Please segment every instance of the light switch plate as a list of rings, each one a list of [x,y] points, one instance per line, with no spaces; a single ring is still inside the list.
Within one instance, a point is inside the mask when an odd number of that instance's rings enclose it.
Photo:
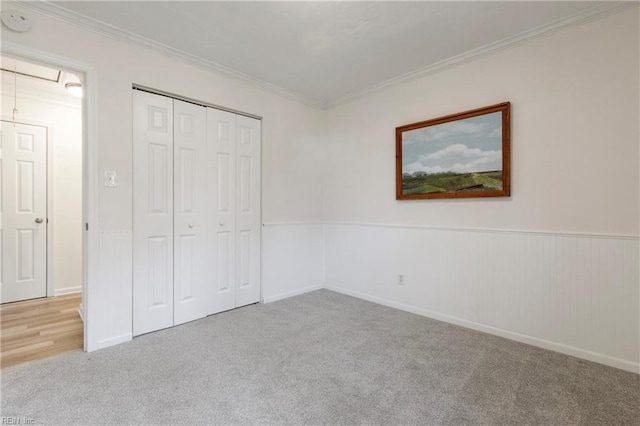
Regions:
[[[116,171],[105,171],[104,174],[104,186],[107,187],[117,187],[117,175]]]

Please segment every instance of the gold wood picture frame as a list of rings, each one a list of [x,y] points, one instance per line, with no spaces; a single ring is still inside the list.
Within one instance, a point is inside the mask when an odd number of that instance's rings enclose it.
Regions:
[[[494,105],[402,126],[396,128],[396,200],[489,197],[510,197],[510,102],[505,102]]]

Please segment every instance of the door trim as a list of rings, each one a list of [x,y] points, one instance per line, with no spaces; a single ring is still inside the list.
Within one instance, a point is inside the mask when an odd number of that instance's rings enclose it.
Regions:
[[[182,101],[200,106],[211,108],[235,114],[244,116],[262,121],[263,118],[261,116],[237,110],[214,104],[179,95],[158,89],[148,87],[134,83],[131,89],[167,97],[176,100]]]
[[[85,229],[83,240],[83,284],[81,309],[84,322],[84,351],[90,351],[98,349],[98,337],[92,328],[93,323],[97,324],[92,315],[96,310],[92,307],[100,301],[94,296],[97,290],[94,283],[99,283],[97,278],[99,254],[98,236],[99,224],[99,202],[98,195],[99,185],[97,148],[97,114],[96,71],[92,65],[24,46],[4,40],[0,48],[3,55],[15,56],[84,75],[84,96],[82,102],[82,111],[83,139],[82,143],[83,161],[83,222],[89,224],[89,229]]]

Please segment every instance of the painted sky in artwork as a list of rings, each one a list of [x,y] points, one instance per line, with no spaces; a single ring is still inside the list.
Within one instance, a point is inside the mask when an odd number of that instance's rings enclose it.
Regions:
[[[475,117],[404,132],[402,138],[402,155],[403,173],[424,172],[428,174],[446,172],[464,173],[502,170],[502,135],[501,131],[502,113],[496,112]]]

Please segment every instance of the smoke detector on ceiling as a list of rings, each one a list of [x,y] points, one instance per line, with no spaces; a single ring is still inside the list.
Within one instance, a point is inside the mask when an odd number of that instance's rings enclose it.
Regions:
[[[5,10],[1,12],[0,17],[1,20],[7,28],[16,32],[25,32],[30,29],[31,24],[29,20],[23,15],[18,12],[11,10]]]

